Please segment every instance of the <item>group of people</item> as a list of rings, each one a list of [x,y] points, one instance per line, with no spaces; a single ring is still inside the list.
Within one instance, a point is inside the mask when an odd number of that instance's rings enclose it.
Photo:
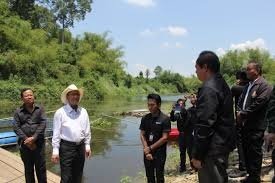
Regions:
[[[91,157],[91,150],[90,146],[91,136],[89,117],[86,110],[78,105],[83,95],[83,90],[78,88],[73,83],[63,91],[61,95],[61,100],[64,105],[55,112],[53,123],[53,131],[52,144],[53,150],[51,159],[54,164],[60,162],[61,174],[61,183],[81,183],[85,159]],[[43,107],[36,104],[33,90],[30,88],[21,89],[21,97],[23,104],[20,108],[16,109],[14,116],[14,130],[18,137],[18,141],[20,153],[24,166],[26,183],[35,183],[34,170],[34,166],[36,172],[38,183],[47,183],[45,153],[45,139],[44,137],[47,119]]]
[[[164,183],[164,168],[166,156],[166,146],[169,133],[171,129],[171,121],[177,121],[177,127],[179,131],[180,167],[180,172],[186,171],[186,149],[189,156],[191,168],[198,171],[198,178],[200,183],[224,183],[228,182],[228,176],[227,171],[229,155],[237,145],[239,156],[239,169],[246,172],[247,176],[240,182],[245,183],[257,183],[261,182],[261,169],[263,154],[262,146],[265,140],[269,147],[275,146],[275,91],[262,76],[262,69],[260,64],[255,60],[250,60],[247,65],[246,72],[237,72],[237,85],[230,88],[220,73],[220,64],[218,56],[213,51],[202,51],[196,61],[196,72],[198,79],[203,82],[196,95],[191,98],[192,107],[186,110],[185,107],[185,99],[179,99],[170,114],[170,118],[162,113],[160,109],[161,101],[160,97],[155,94],[148,95],[148,106],[150,113],[144,116],[141,121],[140,130],[140,135],[143,146],[144,154],[144,162],[146,173],[148,183]],[[275,149],[272,153],[273,166],[275,166]],[[176,109],[178,105],[182,106],[180,112]],[[266,129],[268,133],[264,136]],[[271,181],[275,183],[275,178]],[[235,105],[233,102],[234,97]]]
[[[140,125],[140,137],[143,148],[145,170],[148,183],[164,183],[164,170],[168,137],[171,130],[171,121],[176,121],[179,132],[180,166],[180,172],[186,171],[186,149],[189,155],[191,167],[198,172],[199,183],[227,183],[228,179],[227,170],[229,154],[237,145],[240,158],[239,170],[246,170],[248,176],[241,182],[246,183],[257,183],[261,181],[260,177],[262,160],[262,147],[264,140],[271,146],[275,145],[275,90],[263,79],[261,65],[256,61],[252,60],[248,62],[246,71],[238,74],[238,84],[230,89],[220,72],[220,64],[218,56],[212,51],[202,51],[197,59],[195,67],[198,79],[203,82],[196,95],[194,94],[189,97],[192,106],[186,110],[185,105],[186,99],[179,99],[171,112],[170,117],[161,111],[161,97],[157,94],[148,94],[147,99],[149,113],[142,117]],[[83,95],[83,90],[78,88],[74,85],[70,85],[61,93],[61,100],[64,105],[56,111],[53,121],[52,156],[52,162],[61,164],[61,183],[81,183],[85,158],[91,157],[91,150],[90,146],[91,136],[89,117],[87,111],[78,105]],[[45,147],[44,133],[47,121],[43,107],[35,104],[33,91],[29,87],[21,91],[22,106],[15,111],[14,120],[14,130],[19,138],[20,154],[25,166],[25,178],[27,183],[35,183],[34,172],[34,165],[36,171],[38,182],[42,183],[46,182]],[[235,113],[233,109],[233,96],[235,100]],[[275,151],[273,151],[273,159],[275,163]],[[263,138],[267,128],[268,134]]]

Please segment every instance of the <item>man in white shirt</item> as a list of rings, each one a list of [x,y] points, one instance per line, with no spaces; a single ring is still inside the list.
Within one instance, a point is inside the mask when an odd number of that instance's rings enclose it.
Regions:
[[[84,165],[85,157],[91,157],[91,153],[90,144],[91,136],[89,118],[87,111],[83,108],[78,105],[83,95],[83,90],[77,88],[73,83],[63,91],[61,95],[61,101],[63,102],[64,106],[58,109],[54,115],[53,126],[53,134],[52,143],[53,149],[52,158],[52,162],[57,163],[60,159],[61,175],[61,183],[81,183]]]

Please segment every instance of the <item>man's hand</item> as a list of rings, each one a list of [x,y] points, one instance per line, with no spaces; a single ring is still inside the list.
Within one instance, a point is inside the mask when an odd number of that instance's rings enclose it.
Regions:
[[[86,150],[85,153],[85,157],[87,158],[91,158],[92,155],[91,150]]]
[[[270,145],[275,146],[275,133],[270,133],[266,134],[264,138],[267,144],[272,144]]]
[[[58,164],[59,159],[59,155],[53,155],[52,154],[51,161],[56,164],[57,162]]]
[[[243,126],[242,121],[241,112],[239,110],[237,113],[236,120],[239,125]]]
[[[24,140],[24,143],[25,145],[34,143],[34,137],[28,137],[28,138]]]
[[[152,154],[146,154],[146,159],[149,160],[153,160],[153,158]]]
[[[192,164],[195,169],[201,169],[202,168],[202,164],[201,161],[193,158],[191,161]]]
[[[145,149],[144,147],[144,153],[145,155],[151,153],[151,151],[150,147],[146,147]]]

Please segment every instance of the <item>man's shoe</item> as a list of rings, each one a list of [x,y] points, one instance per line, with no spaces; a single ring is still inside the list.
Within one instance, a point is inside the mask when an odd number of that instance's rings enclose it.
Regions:
[[[260,179],[250,178],[249,176],[244,179],[240,181],[242,182],[240,183],[259,183],[262,181]]]
[[[245,177],[247,173],[246,171],[241,171],[237,169],[235,169],[231,171],[228,173],[228,175],[230,178],[234,178]]]

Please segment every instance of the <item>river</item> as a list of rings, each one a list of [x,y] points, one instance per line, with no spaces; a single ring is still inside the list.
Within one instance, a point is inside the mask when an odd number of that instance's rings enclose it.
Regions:
[[[139,130],[140,118],[129,116],[114,116],[113,114],[117,112],[127,111],[139,109],[146,109],[147,107],[145,97],[141,97],[137,98],[110,98],[101,102],[83,101],[81,103],[88,111],[91,122],[92,122],[98,119],[104,120],[113,124],[108,128],[102,128],[98,127],[92,129],[92,142],[91,146],[93,155],[91,159],[86,159],[84,170],[84,183],[119,183],[123,178],[127,178],[127,176],[134,177],[143,177],[139,175],[144,174],[143,160],[142,153],[142,148],[139,137]],[[51,144],[49,140],[46,151],[47,161],[47,168],[55,173],[60,174],[60,170],[59,165],[52,164],[50,161],[51,151]],[[177,100],[180,96],[163,96],[162,99],[163,100],[162,107],[167,114],[173,102]],[[60,106],[60,104],[45,103],[46,109],[54,110]],[[5,113],[1,112],[1,116],[6,116],[11,113],[15,106],[14,105],[9,109],[4,109]],[[15,147],[7,149],[11,151],[18,151]],[[52,118],[53,111],[47,115]]]

